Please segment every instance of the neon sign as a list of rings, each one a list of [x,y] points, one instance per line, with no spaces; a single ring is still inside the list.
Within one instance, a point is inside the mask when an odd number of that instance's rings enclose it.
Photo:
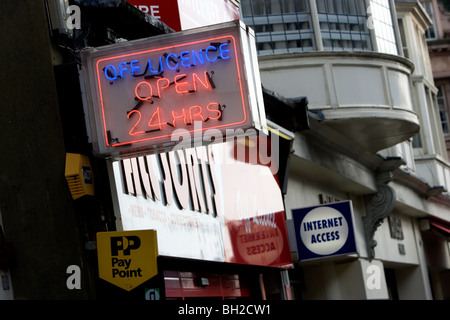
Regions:
[[[254,72],[259,71],[250,63],[248,39],[242,39],[243,28],[241,23],[237,21],[195,31],[186,31],[108,46],[101,48],[89,49],[82,52],[85,84],[89,98],[91,129],[93,134],[94,150],[99,155],[112,155],[142,152],[153,152],[162,148],[167,151],[187,133],[201,141],[203,136],[212,130],[223,132],[227,129],[265,129],[260,126],[263,107],[262,101],[257,99]]]

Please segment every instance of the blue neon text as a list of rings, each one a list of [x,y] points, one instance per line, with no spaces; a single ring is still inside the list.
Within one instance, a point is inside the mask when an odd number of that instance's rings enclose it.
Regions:
[[[162,56],[156,59],[148,58],[144,65],[138,60],[134,60],[130,62],[120,62],[115,65],[111,64],[106,66],[103,71],[106,79],[109,81],[113,81],[119,78],[124,78],[128,75],[135,77],[147,75],[147,70],[152,74],[162,75],[166,69],[179,71],[180,68],[187,68],[205,64],[205,62],[214,63],[219,60],[227,60],[231,59],[231,54],[229,48],[229,43],[226,42],[219,45],[214,45],[212,44],[205,49],[186,51],[182,51],[179,56],[174,53],[166,53]]]

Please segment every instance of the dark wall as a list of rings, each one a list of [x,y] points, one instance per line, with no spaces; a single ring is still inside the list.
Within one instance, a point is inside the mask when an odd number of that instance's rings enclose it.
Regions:
[[[67,277],[66,270],[69,265],[79,265],[83,273],[83,244],[78,231],[75,208],[64,176],[65,166],[65,149],[53,68],[51,47],[44,0],[2,0],[0,4],[0,20],[2,24],[0,30],[0,71],[0,127],[1,131],[0,150],[0,208],[6,240],[12,243],[15,249],[15,262],[10,268],[12,284],[15,299],[81,299],[91,297],[86,275],[81,275],[81,290],[69,290],[66,285]]]

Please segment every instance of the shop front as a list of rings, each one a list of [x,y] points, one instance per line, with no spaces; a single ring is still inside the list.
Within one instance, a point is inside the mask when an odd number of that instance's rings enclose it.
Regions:
[[[357,183],[341,175],[338,180],[322,167],[322,173],[304,169],[307,165],[303,162],[303,170],[299,165],[292,167],[286,199],[286,208],[292,248],[296,253],[294,260],[295,268],[289,271],[290,279],[295,299],[315,300],[432,300],[432,293],[437,300],[447,297],[448,291],[445,280],[448,275],[448,224],[431,217],[425,218],[425,213],[417,209],[421,207],[420,200],[406,204],[401,202],[404,198],[402,186],[395,183],[390,184],[397,196],[391,210],[387,211],[381,217],[382,207],[388,201],[379,195],[382,200],[373,212],[369,196],[363,194],[370,183],[362,184],[365,175],[364,171],[359,171]],[[369,218],[375,211],[378,215],[376,227],[372,229]],[[292,162],[298,164],[300,159],[293,157]],[[327,179],[327,184],[319,180],[323,177]],[[367,237],[373,229],[373,239]],[[440,212],[437,205],[434,212]]]
[[[110,162],[110,175],[113,180],[112,194],[114,198],[117,229],[125,231],[142,230],[157,230],[159,296],[168,299],[181,299],[204,297],[224,299],[231,298],[265,298],[284,299],[288,297],[286,272],[292,265],[291,252],[287,232],[283,201],[279,185],[269,165],[250,163],[236,156],[241,148],[246,155],[251,155],[252,149],[243,144],[258,144],[259,138],[247,139],[213,145]]]
[[[428,269],[428,273],[430,280],[433,298],[437,300],[450,300],[450,225],[441,219],[433,217],[435,218],[427,218],[419,219],[419,225],[421,232]]]
[[[197,297],[232,298],[246,297],[286,299],[289,295],[286,269],[292,266],[291,252],[287,233],[283,198],[278,180],[279,135],[268,133],[253,34],[239,20],[214,26],[82,51],[83,67],[82,74],[85,84],[94,155],[106,158],[116,221],[116,229],[120,232],[131,232],[129,236],[120,234],[122,246],[131,245],[134,251],[118,250],[113,257],[112,243],[107,240],[104,248],[106,265],[109,270],[102,279],[107,281],[112,274],[125,278],[138,277],[146,271],[141,265],[131,266],[134,260],[130,255],[141,250],[140,241],[125,242],[140,237],[132,232],[155,230],[157,272],[153,278],[123,283],[121,289],[138,298],[181,299]],[[107,294],[117,291],[108,284],[101,283]]]
[[[248,156],[253,150],[242,143],[258,143],[258,137],[231,142],[119,160],[110,162],[110,173],[118,236],[131,234],[118,244],[120,249],[144,247],[143,240],[134,241],[142,230],[155,230],[155,244],[157,253],[154,259],[157,271],[154,277],[122,288],[114,288],[114,279],[106,276],[99,286],[106,296],[127,296],[139,299],[188,299],[199,298],[230,299],[242,298],[265,299],[287,299],[290,295],[286,270],[292,267],[291,251],[288,237],[282,196],[276,176],[269,166],[256,163],[249,163],[236,156],[240,147]],[[127,259],[125,252],[117,259],[112,256],[112,261],[120,261],[111,266],[111,255],[104,260],[112,268],[106,272],[119,274],[125,277],[137,277],[141,274],[132,274],[127,270],[144,269],[132,265],[132,255]],[[106,249],[99,246],[99,251],[109,252],[115,250],[108,239]],[[145,293],[150,290],[157,293],[156,297]],[[114,237],[116,232],[105,232]],[[121,260],[125,261],[120,269]]]

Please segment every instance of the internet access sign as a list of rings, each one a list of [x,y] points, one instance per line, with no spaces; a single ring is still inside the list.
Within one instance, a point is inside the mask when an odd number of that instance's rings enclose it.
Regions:
[[[297,243],[298,259],[303,260],[314,259],[333,256],[349,254],[357,252],[354,230],[354,220],[351,200],[323,205],[296,209],[292,210],[294,224]]]
[[[155,230],[142,230],[138,231],[97,232],[98,265],[100,278],[113,284],[125,290],[130,291],[158,274],[157,263],[158,250],[157,247],[157,238]]]

